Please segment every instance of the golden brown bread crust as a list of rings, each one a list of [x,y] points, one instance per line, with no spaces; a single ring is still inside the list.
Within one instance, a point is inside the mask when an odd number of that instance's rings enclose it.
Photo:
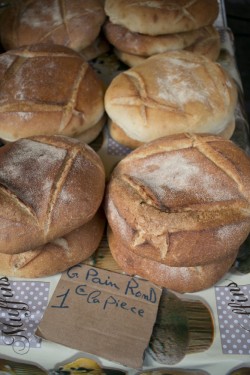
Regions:
[[[108,122],[108,126],[110,134],[111,137],[117,142],[124,146],[129,148],[134,149],[144,144],[143,142],[140,142],[129,137],[127,135],[120,127],[109,119]],[[230,139],[231,138],[234,132],[235,128],[235,118],[233,118],[228,124],[224,130],[224,131],[219,134],[217,134],[223,138],[228,139]]]
[[[138,148],[125,157],[116,167],[113,172],[107,188],[105,205],[108,222],[115,236],[121,238],[134,254],[169,266],[186,267],[193,267],[206,264],[233,257],[250,232],[250,159],[241,149],[232,142],[217,136],[203,135],[180,134],[159,139]]]
[[[188,0],[171,1],[171,2],[164,0],[136,0],[105,0],[105,11],[111,22],[115,24],[121,25],[127,28],[131,31],[151,35],[160,35],[164,34],[182,32],[199,28],[213,23],[217,17],[219,9],[217,0],[196,0],[192,1]]]
[[[36,249],[17,254],[10,255],[8,254],[0,254],[0,273],[6,276],[30,278],[45,277],[53,275],[62,272],[71,267],[83,261],[93,254],[100,242],[102,237],[105,225],[105,216],[98,211],[95,216],[87,223],[64,236],[37,248]]]
[[[90,147],[75,139],[62,136],[41,136],[28,139],[23,139],[6,145],[0,148],[0,205],[1,209],[0,230],[0,252],[11,254],[23,252],[37,247],[68,233],[89,221],[94,216],[102,201],[105,185],[105,174],[103,164],[100,158]]]
[[[132,149],[134,149],[138,147],[144,143],[134,140],[126,135],[126,133],[116,124],[109,119],[108,122],[108,127],[110,134],[111,137],[117,142],[123,145]]]
[[[1,87],[0,110],[0,138],[6,141],[10,141],[35,135],[45,135],[62,134],[70,136],[75,136],[92,127],[100,120],[104,113],[104,85],[93,69],[79,54],[68,48],[61,46],[40,44],[9,51],[0,56],[0,73]]]
[[[76,136],[77,139],[83,142],[88,144],[95,140],[101,132],[106,122],[106,117],[104,114],[103,117],[93,126],[89,129],[88,129],[84,132]]]
[[[187,32],[177,33],[154,36],[131,32],[126,28],[122,26],[113,24],[107,21],[104,26],[104,31],[107,38],[112,45],[118,50],[132,54],[148,57],[155,54],[165,52],[169,50],[178,50],[183,49],[193,44],[196,40],[202,36],[206,29],[204,28],[196,30],[192,30]],[[213,26],[207,26],[207,28],[214,29]]]
[[[237,88],[235,82],[221,66],[200,55],[185,51],[170,51],[147,58],[140,64],[121,73],[113,79],[106,91],[104,100],[106,112],[113,122],[120,126],[130,138],[144,143],[164,136],[183,132],[220,134],[224,129],[233,116],[237,101]]]
[[[230,256],[226,257],[219,262],[217,261],[201,266],[187,267],[178,267],[170,266],[136,254],[116,236],[110,231],[109,232],[108,239],[111,252],[115,260],[124,271],[130,275],[137,275],[150,281],[158,285],[179,293],[191,293],[207,289],[217,283],[230,269],[237,256],[237,252]]]
[[[212,26],[208,26],[203,28],[200,30],[200,34],[199,36],[193,44],[185,48],[186,51],[190,51],[191,52],[200,54],[213,61],[215,61],[218,59],[220,52],[221,43],[220,42],[220,36],[218,31]]]
[[[41,43],[60,44],[78,51],[88,46],[96,39],[105,20],[104,6],[102,0],[59,0],[61,1],[53,0],[14,0],[9,8],[7,7],[2,16],[0,31],[2,44],[5,50],[16,48],[26,45]]]

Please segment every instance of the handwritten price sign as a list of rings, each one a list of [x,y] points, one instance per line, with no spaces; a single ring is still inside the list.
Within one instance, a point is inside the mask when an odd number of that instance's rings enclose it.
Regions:
[[[159,301],[161,294],[161,289],[153,284],[141,279],[107,271],[84,265],[79,265],[64,273],[53,295],[49,305],[39,326],[38,334],[48,340],[111,360],[137,369],[142,365],[144,352],[148,345],[157,313]]]

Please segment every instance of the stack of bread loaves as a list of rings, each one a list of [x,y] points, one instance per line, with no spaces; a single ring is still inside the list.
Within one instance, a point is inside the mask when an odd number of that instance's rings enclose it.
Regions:
[[[21,46],[40,43],[64,45],[77,51],[87,48],[96,43],[98,37],[102,26],[106,18],[104,10],[103,0],[65,0],[61,1],[53,0],[12,0],[9,6],[6,6],[1,18],[0,33],[1,42],[5,50],[17,48]]]
[[[105,5],[105,12],[109,18],[104,26],[105,34],[108,40],[114,47],[114,51],[120,59],[129,66],[134,66],[141,62],[150,56],[171,50],[187,50],[204,55],[213,60],[218,59],[220,48],[220,36],[213,24],[219,13],[218,4],[217,0],[197,0],[193,1],[185,0],[178,1],[158,0],[149,1],[145,0],[106,0]]]
[[[0,148],[0,205],[1,209],[0,228],[0,272],[6,276],[27,277],[42,277],[52,275],[62,271],[86,259],[96,250],[103,235],[105,220],[100,210],[105,188],[105,177],[104,168],[101,160],[94,150],[82,142],[65,136],[38,136],[29,138],[24,138],[6,145]]]
[[[107,190],[105,207],[109,226],[109,243],[112,254],[118,264],[125,272],[143,277],[161,286],[181,293],[198,291],[212,286],[230,269],[237,255],[239,248],[250,232],[250,157],[231,141],[218,136],[188,134],[184,133],[161,138],[139,147],[120,161],[113,171]]]
[[[40,44],[32,45],[8,51],[0,55],[0,78],[1,82],[0,93],[0,138],[5,142],[14,141],[20,138],[36,135],[46,135],[61,134],[73,137],[80,137],[84,142],[89,143],[100,133],[105,122],[104,103],[104,84],[90,65],[76,52],[69,48],[57,45]]]
[[[237,87],[233,80],[225,70],[218,64],[200,55],[185,51],[170,51],[150,57],[142,63],[121,73],[113,79],[105,94],[105,108],[109,118],[109,127],[111,136],[119,143],[134,149],[143,143],[168,135],[184,132],[218,134],[229,139],[233,133],[235,126],[234,114],[237,102]]]

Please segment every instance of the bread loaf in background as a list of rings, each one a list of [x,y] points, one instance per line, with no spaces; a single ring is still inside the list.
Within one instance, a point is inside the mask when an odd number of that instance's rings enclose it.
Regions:
[[[104,84],[86,60],[73,50],[63,46],[42,44],[23,47],[0,54],[0,78],[1,82],[0,93],[0,138],[5,142],[12,141],[22,138],[38,135],[46,135],[61,134],[73,137],[89,130],[101,120],[104,114]]]
[[[237,255],[239,248],[250,232],[250,160],[248,155],[231,141],[213,135],[177,134],[153,141],[136,149],[119,162],[112,174],[107,188],[105,204],[107,217],[111,232],[110,249],[121,268],[131,274],[137,274],[163,286],[181,292],[195,291],[207,288],[214,284],[229,270]]]
[[[125,132],[126,136],[136,141],[149,142],[160,137],[183,132],[221,134],[234,119],[234,113],[237,101],[237,87],[231,76],[219,65],[202,56],[186,51],[169,51],[149,58],[142,63],[121,73],[113,79],[105,94],[105,109],[110,119]],[[233,133],[229,133],[226,137],[230,137]]]
[[[61,136],[41,136],[27,139],[21,139],[0,148],[0,205],[1,209],[0,230],[0,253],[13,254],[34,249],[68,233],[90,221],[94,216],[99,208],[103,199],[105,184],[105,174],[102,161],[92,148],[81,142],[72,138]]]
[[[101,27],[105,20],[104,5],[102,0],[65,0],[61,1],[51,0],[12,0],[10,6],[6,7],[2,15],[0,27],[0,36],[1,42],[5,50],[14,49],[26,45],[41,43],[58,44],[66,46],[74,50],[79,51],[91,45],[99,35]]]
[[[183,50],[188,49],[194,53],[201,54],[212,60],[217,60],[219,56],[221,43],[219,34],[213,25],[219,13],[218,1],[214,0],[196,0],[191,2],[187,0],[178,1],[174,0],[170,2],[166,0],[142,1],[107,0],[105,3],[105,12],[108,17],[103,27],[106,37],[113,47],[118,58],[130,67],[133,67],[148,57],[171,50]]]
[[[150,1],[144,0],[140,1],[128,0],[105,0],[105,12],[111,22],[125,27],[134,32],[151,35],[162,35],[170,33],[177,33],[196,29],[213,23],[218,15],[218,4],[217,0],[200,0],[192,1],[186,0],[176,1],[156,0]]]

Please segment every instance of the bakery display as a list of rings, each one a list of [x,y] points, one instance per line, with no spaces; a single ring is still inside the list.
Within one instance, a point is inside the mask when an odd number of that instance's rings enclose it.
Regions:
[[[107,0],[105,3],[105,11],[108,18],[103,27],[107,39],[114,48],[118,58],[130,67],[134,66],[150,56],[172,50],[185,50],[187,49],[199,54],[204,55],[212,60],[218,59],[220,48],[220,38],[219,33],[213,24],[218,15],[219,11],[218,4],[216,0],[211,1],[201,0],[190,2],[186,0],[178,1],[155,0],[150,2],[146,1],[139,1]]]
[[[102,161],[92,148],[81,142],[72,138],[61,136],[38,136],[20,140],[8,144],[0,148],[0,175],[1,187],[0,196],[1,216],[0,235],[1,239],[0,246],[0,253],[12,255],[29,251],[53,241],[66,235],[85,224],[92,225],[89,221],[94,218],[102,202],[105,185],[105,175]],[[71,236],[85,235],[79,233],[83,229]]]
[[[210,287],[222,278],[230,268],[236,257],[240,246],[248,236],[250,229],[249,202],[250,196],[250,163],[249,156],[231,141],[213,135],[189,134],[185,133],[161,138],[139,147],[118,163],[111,176],[106,193],[106,214],[110,228],[109,237],[110,250],[121,269],[130,274],[141,276],[159,285],[182,293],[199,291]]]
[[[39,135],[49,135],[60,134],[72,137],[83,136],[84,141],[91,142],[100,132],[104,124],[104,84],[92,67],[79,54],[64,46],[42,44],[23,47],[0,54],[0,77],[1,81],[0,96],[0,138],[5,142],[11,142],[21,138]]]
[[[60,26],[59,9],[68,12],[75,2],[69,0],[36,2],[34,0],[5,0],[0,3],[0,30],[8,24],[6,31],[20,43],[24,24],[16,24],[11,31],[8,22],[16,18],[14,8],[23,10],[27,17],[35,4],[37,10],[44,6],[51,7],[43,19],[42,30],[48,27],[53,5],[53,18],[58,27],[31,46],[0,49],[0,71],[3,72],[0,89],[0,138],[8,156],[3,158],[0,151],[0,346],[4,365],[2,371],[40,371],[34,367],[46,368],[50,374],[65,372],[104,372],[113,374],[122,366],[115,361],[112,369],[106,369],[106,357],[99,359],[105,367],[96,369],[81,359],[86,356],[95,360],[93,353],[83,353],[71,347],[80,335],[82,340],[87,339],[76,330],[63,349],[54,335],[53,342],[37,337],[35,330],[55,287],[58,314],[65,313],[61,326],[63,331],[72,320],[68,306],[78,284],[82,294],[74,305],[79,309],[79,320],[85,326],[85,311],[80,311],[85,298],[98,309],[100,297],[91,300],[85,294],[102,292],[106,284],[111,284],[112,272],[107,271],[105,281],[96,278],[93,293],[85,287],[84,280],[76,276],[83,263],[94,268],[132,275],[131,280],[139,283],[141,278],[164,286],[152,337],[144,357],[142,369],[127,369],[131,375],[198,374],[247,372],[249,343],[247,340],[246,308],[249,305],[249,158],[226,138],[232,140],[249,154],[249,127],[243,112],[240,78],[234,65],[231,30],[222,25],[225,16],[213,21],[219,6],[223,12],[223,2],[171,1],[173,19],[162,22],[163,5],[167,0],[113,2],[114,8],[128,8],[127,20],[140,28],[140,20],[154,15],[142,32],[131,31],[129,25],[116,23],[116,18],[106,14],[89,45],[71,44],[76,42],[77,32],[74,28],[78,17],[69,18]],[[173,68],[165,85],[160,86],[156,97],[153,78],[160,83],[163,61],[152,62],[144,77],[140,70],[130,73],[128,66],[136,68],[157,56],[178,53],[216,61],[212,69],[209,63],[198,65],[196,57],[181,60],[174,58],[177,70],[188,65],[185,79],[178,81]],[[116,85],[115,76],[127,70],[126,85],[118,83],[112,98],[117,110],[114,119],[103,107],[106,87]],[[112,225],[105,231],[106,219],[101,209],[105,184],[115,165],[118,165],[107,187],[107,197],[113,196],[106,212]],[[161,122],[166,117],[166,128],[174,143],[167,151],[160,146],[165,134]],[[24,30],[29,30],[29,40],[42,34],[33,35],[33,27],[37,28],[40,11],[29,21]],[[87,143],[101,156],[98,161],[81,151],[82,142]],[[111,326],[116,318],[116,311],[124,306],[121,298],[115,294],[114,314],[110,314]],[[73,285],[57,289],[57,281],[69,274]],[[79,28],[97,26],[88,14]],[[150,30],[162,24],[164,34],[150,35]],[[178,172],[165,154],[175,154]],[[138,6],[137,21],[132,21],[131,9]],[[168,28],[180,19],[181,27],[178,31]],[[116,186],[117,170],[126,172]],[[140,15],[143,7],[152,7],[145,17]],[[193,102],[186,105],[183,101],[188,92]],[[51,239],[46,237],[50,222],[53,224]],[[187,230],[177,233],[180,224],[187,225]],[[201,12],[203,21],[191,24]],[[170,224],[172,233],[164,237],[164,232]],[[124,348],[123,340],[118,334],[117,344]],[[215,87],[207,101],[207,88]],[[102,318],[98,334],[102,335],[102,324],[107,324]],[[84,1],[78,3],[79,18]],[[167,94],[175,96],[165,105]],[[93,11],[97,1],[88,2]],[[192,181],[186,194],[185,183]],[[198,181],[192,175],[198,168]],[[19,336],[31,347],[25,348]],[[63,37],[64,26],[70,33]],[[3,40],[8,40],[7,33],[2,33]],[[22,363],[15,367],[22,353]],[[77,64],[85,60],[78,72]],[[164,198],[163,191],[171,180]],[[45,234],[42,233],[43,224],[47,225]],[[30,315],[18,308],[24,306]],[[13,90],[24,85],[26,90]],[[40,93],[31,101],[31,94]],[[98,2],[104,9],[105,0]],[[91,78],[85,80],[92,68]],[[14,310],[6,310],[13,303]],[[71,202],[71,193],[77,198]],[[204,103],[207,111],[200,110]],[[133,148],[137,156],[132,153],[126,158]],[[139,332],[135,329],[136,343]],[[10,18],[2,18],[2,15],[10,15]]]
[[[105,109],[115,130],[110,131],[113,138],[129,148],[135,142],[145,143],[164,136],[183,132],[220,134],[229,139],[234,132],[234,114],[237,102],[237,88],[233,79],[219,64],[215,63],[204,57],[185,51],[172,51],[150,57],[142,63],[121,73],[113,79],[106,91],[104,99]],[[115,138],[119,130],[117,139]]]
[[[1,18],[0,37],[1,42],[5,50],[14,49],[26,45],[42,43],[63,45],[78,51],[90,46],[95,41],[99,34],[106,17],[104,11],[104,5],[102,0],[81,0],[80,2],[76,0],[65,0],[61,1],[53,0],[45,0],[41,1],[37,0],[12,0],[10,6],[6,6]]]

